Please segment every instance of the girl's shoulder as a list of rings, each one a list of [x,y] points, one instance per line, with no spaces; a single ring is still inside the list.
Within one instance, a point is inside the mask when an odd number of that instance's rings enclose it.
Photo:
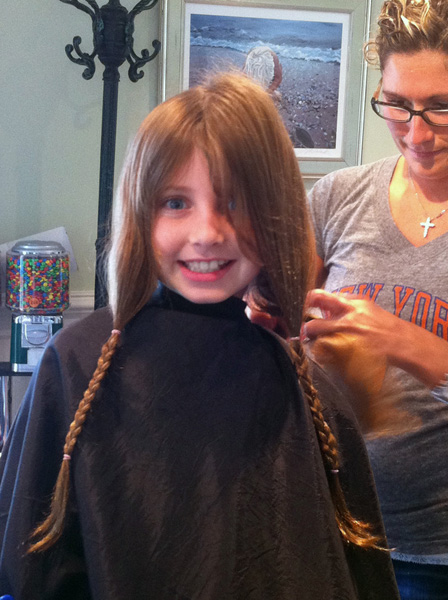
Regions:
[[[57,332],[49,342],[47,350],[47,354],[54,354],[58,357],[58,361],[63,363],[68,360],[78,359],[80,363],[88,362],[94,364],[100,355],[102,346],[111,335],[113,324],[112,314],[109,308],[102,308],[94,311],[86,317],[70,323]]]
[[[363,446],[362,435],[357,420],[351,405],[351,400],[347,395],[347,390],[339,386],[338,382],[333,379],[322,366],[315,361],[311,353],[307,352],[307,362],[311,379],[314,386],[317,390],[323,409],[325,419],[332,422],[332,426],[337,429],[350,430],[350,436],[357,436]],[[270,341],[278,355],[282,355],[284,360],[292,364],[292,355],[287,341],[272,331],[261,326],[258,326],[259,331],[263,334],[266,339]]]
[[[56,347],[67,344],[68,341],[88,343],[91,339],[95,340],[99,337],[109,337],[113,326],[112,311],[108,307],[95,310],[85,317],[72,322],[62,328],[54,338]]]

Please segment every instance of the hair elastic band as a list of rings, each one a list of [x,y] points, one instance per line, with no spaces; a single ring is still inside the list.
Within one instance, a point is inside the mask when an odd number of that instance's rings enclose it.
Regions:
[[[332,468],[331,473],[336,475],[337,474],[339,473],[339,469],[333,469]]]
[[[63,461],[70,461],[71,459],[71,455],[67,454],[63,454]]]
[[[121,335],[121,331],[117,329],[113,329],[111,332],[112,335],[116,334],[117,335]]]

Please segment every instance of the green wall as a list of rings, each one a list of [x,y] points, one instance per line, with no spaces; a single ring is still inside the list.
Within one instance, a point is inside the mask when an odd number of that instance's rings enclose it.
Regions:
[[[0,25],[0,242],[1,243],[60,226],[66,227],[80,269],[71,275],[71,290],[89,290],[93,288],[94,274],[94,245],[96,234],[102,99],[102,65],[97,61],[97,72],[89,82],[82,78],[83,67],[70,62],[65,53],[65,45],[71,42],[76,34],[82,37],[81,49],[89,54],[92,50],[92,23],[87,14],[57,0],[2,0],[2,19]],[[158,60],[145,65],[145,77],[135,84],[129,80],[125,64],[120,70],[119,103],[116,160],[117,171],[129,140],[144,117],[155,104]],[[152,49],[151,43],[158,35],[159,14],[156,8],[136,16],[135,50],[139,54],[142,48]],[[130,9],[136,4],[135,0],[124,0],[123,5]]]
[[[93,289],[95,257],[94,244],[96,233],[102,97],[102,66],[97,60],[97,72],[92,80],[86,81],[81,77],[83,67],[70,63],[63,48],[78,34],[83,38],[81,49],[90,54],[92,47],[91,21],[87,14],[57,0],[2,0],[2,16],[0,30],[0,244],[59,226],[66,227],[80,269],[71,276],[71,291],[87,291]],[[161,60],[157,59],[144,67],[145,77],[137,83],[130,83],[125,64],[120,70],[119,105],[116,158],[116,172],[118,172],[127,143],[146,114],[157,102],[158,72]],[[386,127],[372,112],[367,101],[363,145],[363,163],[396,152]],[[152,49],[152,40],[158,37],[159,11],[158,7],[136,16],[135,50],[140,53],[143,48]],[[379,77],[378,73],[370,72],[368,76],[367,99],[371,96]],[[382,0],[372,0],[372,14],[377,14]],[[122,0],[122,4],[131,10],[136,0]]]
[[[393,155],[399,153],[390,136],[386,122],[373,113],[370,104],[370,100],[378,84],[380,77],[379,71],[369,67],[367,73],[367,81],[365,111],[364,129],[362,153],[362,163],[368,163],[383,157]],[[374,30],[376,19],[379,13],[384,0],[372,0],[371,7],[371,30]]]

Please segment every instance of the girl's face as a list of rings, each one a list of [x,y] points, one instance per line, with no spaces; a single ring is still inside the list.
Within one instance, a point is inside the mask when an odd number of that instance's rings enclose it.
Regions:
[[[160,279],[168,287],[192,302],[199,303],[215,303],[223,301],[232,296],[242,297],[250,283],[259,274],[260,266],[245,256],[241,251],[234,228],[228,220],[226,214],[219,210],[218,202],[210,179],[208,163],[204,154],[196,149],[188,161],[173,178],[159,203],[153,233],[153,243],[160,270]]]
[[[426,108],[448,108],[448,56],[443,52],[431,50],[423,50],[413,54],[397,53],[389,56],[382,74],[383,82],[383,101],[397,103],[415,110],[422,110]],[[442,179],[448,178],[448,127],[440,127],[429,125],[419,116],[414,116],[409,123],[400,123],[388,122],[389,129],[399,150],[403,155],[413,175],[420,178]]]

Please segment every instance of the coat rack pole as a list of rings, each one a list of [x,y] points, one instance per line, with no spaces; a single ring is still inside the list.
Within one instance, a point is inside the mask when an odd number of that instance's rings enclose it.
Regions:
[[[95,309],[107,305],[106,283],[104,269],[104,258],[105,242],[109,233],[110,219],[113,201],[114,172],[116,139],[118,96],[118,86],[120,77],[118,68],[105,67],[103,77],[103,97],[100,159],[99,192],[98,212],[96,250],[95,285]]]

